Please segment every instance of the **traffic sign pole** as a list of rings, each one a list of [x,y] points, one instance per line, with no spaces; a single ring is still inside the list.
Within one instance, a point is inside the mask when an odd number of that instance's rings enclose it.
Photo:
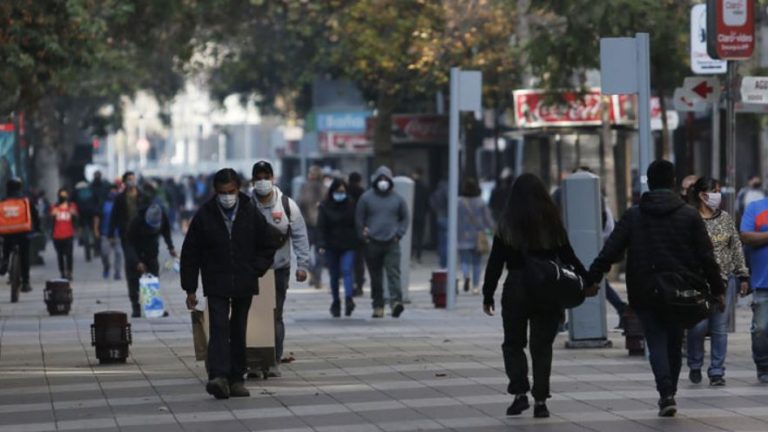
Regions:
[[[736,201],[735,203],[736,185],[736,177],[735,173],[736,159],[736,110],[735,112],[737,71],[738,63],[735,61],[729,61],[726,82],[726,87],[727,91],[726,96],[726,150],[725,154],[726,158],[726,184],[731,189],[732,199],[728,200],[728,211],[731,215],[735,215]]]
[[[647,176],[647,170],[653,158],[653,147],[651,142],[650,107],[650,63],[649,59],[650,53],[649,33],[637,33],[635,38],[637,46],[637,67],[638,113],[639,150],[639,174],[641,178],[641,187],[643,192],[648,191]]]

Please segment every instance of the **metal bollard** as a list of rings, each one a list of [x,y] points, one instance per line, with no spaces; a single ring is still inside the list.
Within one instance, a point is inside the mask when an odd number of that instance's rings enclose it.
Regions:
[[[44,299],[48,311],[51,316],[58,315],[66,315],[70,312],[73,299],[73,292],[69,281],[65,279],[55,279],[47,281],[44,291]]]
[[[92,346],[96,347],[96,356],[101,364],[110,363],[125,363],[129,353],[129,346],[132,342],[131,327],[125,313],[116,311],[105,311],[94,314],[94,322],[91,326]]]

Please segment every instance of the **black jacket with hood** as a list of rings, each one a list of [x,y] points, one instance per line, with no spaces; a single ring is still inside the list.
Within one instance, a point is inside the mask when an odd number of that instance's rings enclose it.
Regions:
[[[326,249],[334,251],[346,251],[356,249],[359,245],[355,222],[356,205],[352,198],[348,196],[344,201],[340,202],[335,201],[330,197],[321,203],[319,210],[318,221],[318,233],[317,244],[318,248]],[[335,190],[332,185],[331,190]]]
[[[183,244],[181,254],[180,272],[182,288],[188,293],[194,293],[198,286],[198,275],[202,278],[203,291],[205,296],[241,298],[258,294],[258,279],[271,268],[276,250],[280,247],[279,233],[266,220],[247,195],[240,192],[235,216],[230,234],[224,216],[216,197],[209,199],[198,211],[193,218]]]
[[[628,251],[627,260],[627,287],[629,302],[632,307],[637,309],[652,308],[658,305],[649,286],[649,280],[654,268],[670,271],[683,270],[699,275],[708,282],[712,296],[719,296],[725,291],[713,250],[705,225],[697,210],[685,204],[681,198],[670,190],[655,190],[642,195],[640,204],[629,209],[618,223],[590,268],[588,280],[595,283],[599,282],[612,265],[623,259],[624,251]]]

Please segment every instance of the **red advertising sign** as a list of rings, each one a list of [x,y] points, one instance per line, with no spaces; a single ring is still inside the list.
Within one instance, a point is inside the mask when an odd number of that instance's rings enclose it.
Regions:
[[[582,95],[575,92],[563,92],[559,97],[559,101],[554,103],[546,102],[546,92],[539,90],[519,90],[513,92],[516,125],[521,128],[562,127],[598,126],[602,124],[602,109],[608,109],[611,123],[616,124],[633,124],[636,110],[633,95],[603,96],[598,89],[594,89]]]
[[[370,152],[371,148],[370,144],[365,134],[361,133],[325,132],[319,133],[319,145],[321,153],[349,153]]]
[[[392,141],[395,143],[446,143],[448,139],[448,117],[444,115],[439,115],[427,114],[423,115],[417,114],[403,114],[401,115],[394,115],[392,119]],[[369,117],[367,123],[367,137],[373,138],[373,132],[376,122],[376,118]]]
[[[707,50],[710,57],[725,60],[745,60],[751,57],[755,46],[755,17],[754,6],[755,0],[707,0]]]
[[[14,127],[13,123],[0,123],[0,132],[12,132],[14,131]]]

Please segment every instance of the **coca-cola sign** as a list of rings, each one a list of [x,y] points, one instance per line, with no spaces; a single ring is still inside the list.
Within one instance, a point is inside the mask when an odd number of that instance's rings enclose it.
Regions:
[[[633,96],[628,95],[612,96],[603,96],[599,90],[592,89],[584,95],[571,91],[561,93],[555,96],[552,101],[547,100],[546,93],[541,90],[521,90],[513,92],[515,120],[517,126],[521,128],[591,126],[598,126],[602,124],[602,111],[607,108],[611,124],[632,124],[634,116],[634,105]]]
[[[321,153],[350,153],[371,152],[370,144],[365,134],[351,133],[321,132],[319,135],[319,144]]]

